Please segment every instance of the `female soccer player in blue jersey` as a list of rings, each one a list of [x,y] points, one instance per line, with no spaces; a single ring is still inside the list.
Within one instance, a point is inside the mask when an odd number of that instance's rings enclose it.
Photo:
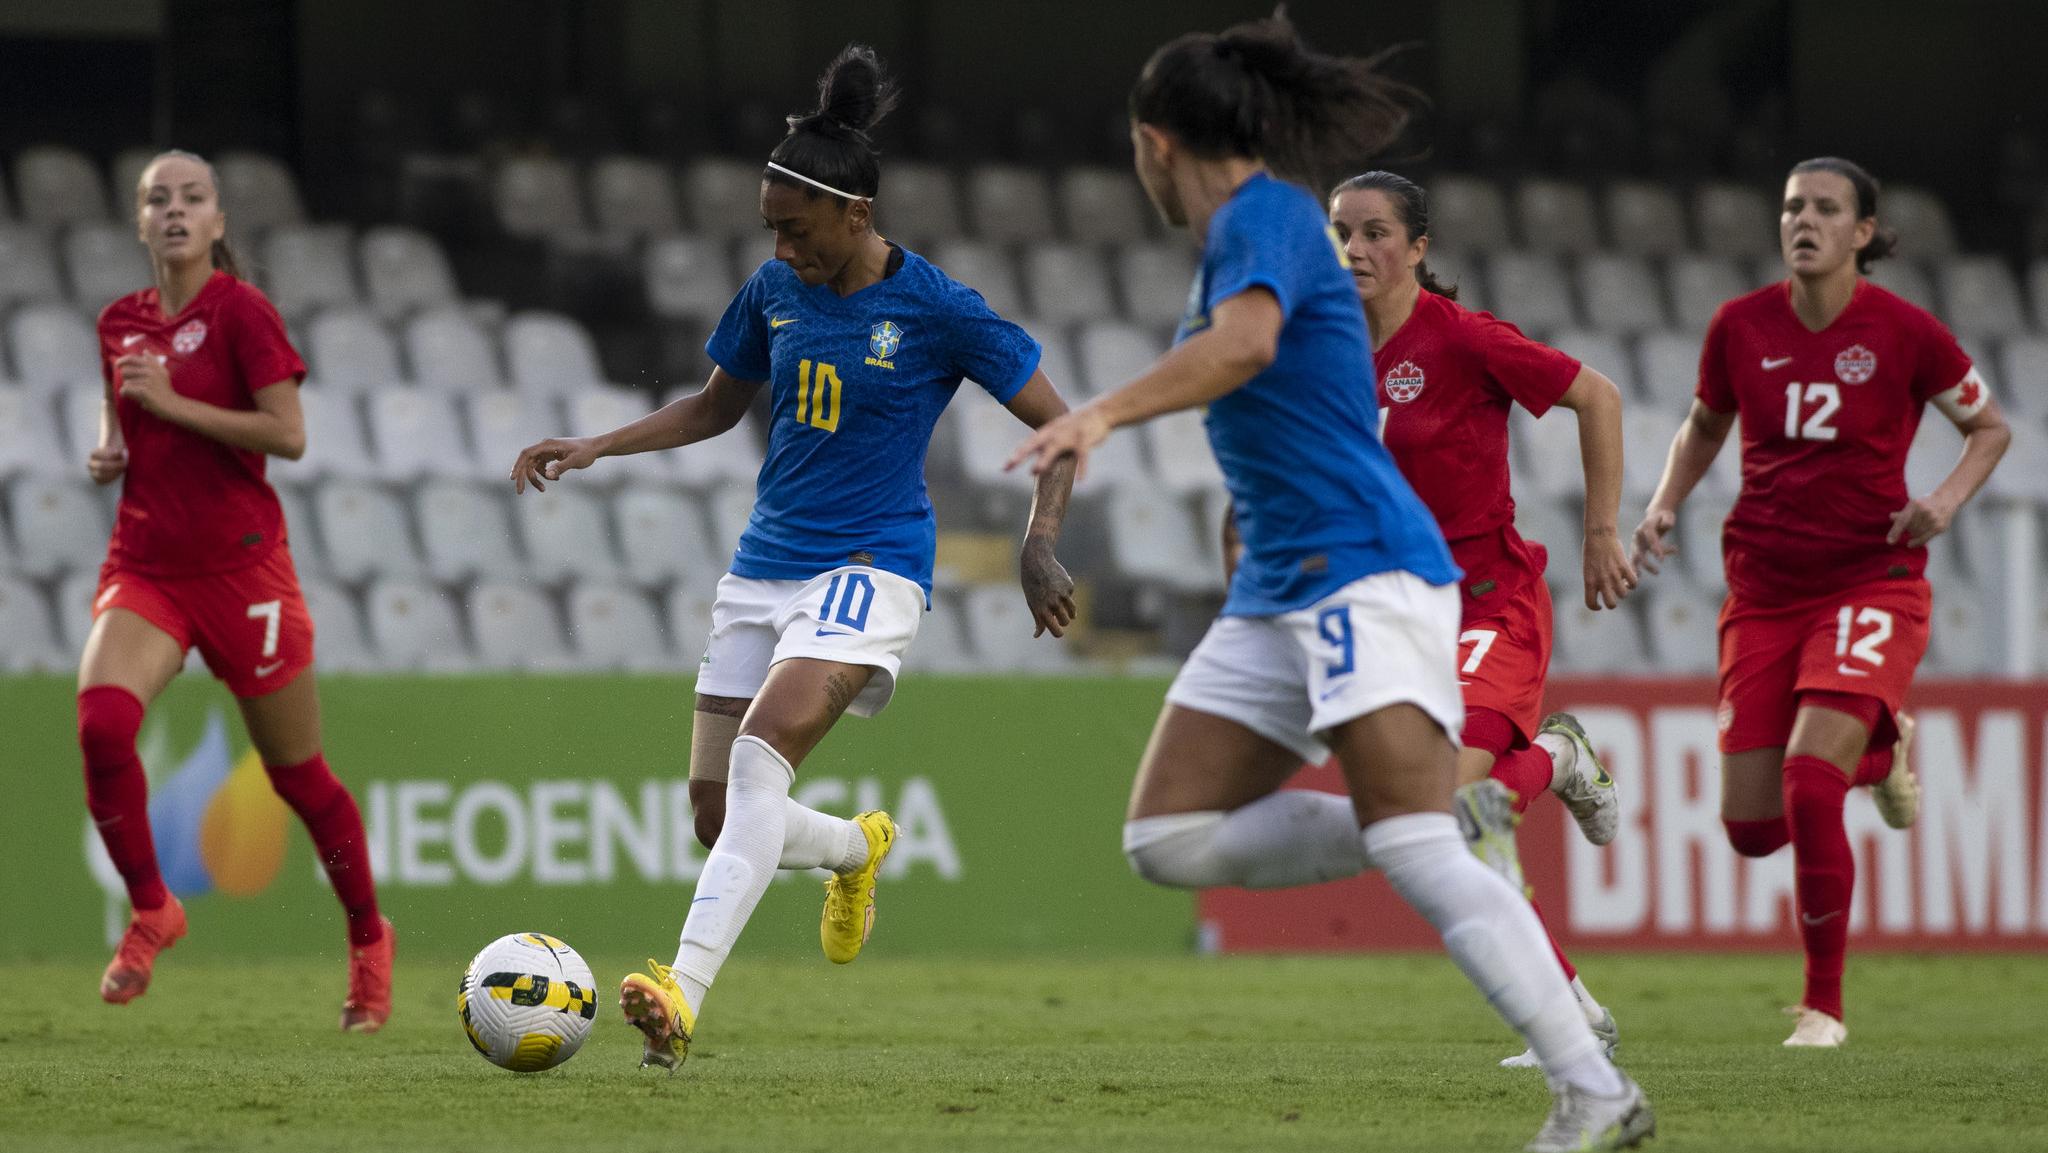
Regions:
[[[853,961],[873,928],[875,876],[896,835],[888,814],[870,811],[850,821],[809,810],[789,797],[796,768],[845,712],[871,717],[887,703],[929,597],[935,548],[935,517],[924,486],[924,460],[933,428],[963,378],[972,379],[1034,429],[1067,411],[1039,365],[1041,348],[1024,330],[994,314],[978,294],[878,234],[872,220],[880,170],[867,133],[896,100],[871,49],[850,45],[824,73],[818,109],[794,118],[764,171],[759,205],[777,248],[732,302],[706,347],[716,366],[705,389],[615,431],[592,438],[547,440],[523,450],[513,469],[515,485],[541,486],[602,457],[685,446],[735,428],[764,381],[770,385],[772,422],[755,508],[715,602],[711,637],[698,680],[689,787],[701,837],[710,846],[673,964],[626,977],[620,997],[626,1018],[646,1036],[644,1062],[675,1068],[684,1058],[706,992],[777,868],[830,868],[820,942],[834,963]],[[1020,561],[1024,588],[1038,631],[1060,636],[1073,617],[1072,583],[1053,552],[1074,477],[1072,464],[1041,474]]]
[[[1297,885],[1357,872],[1368,858],[1442,935],[1448,952],[1506,1021],[1526,1036],[1557,1096],[1532,1151],[1633,1146],[1655,1127],[1646,1097],[1602,1053],[1523,895],[1468,852],[1451,808],[1462,708],[1455,670],[1459,618],[1458,572],[1432,517],[1378,442],[1367,330],[1354,286],[1314,195],[1275,176],[1307,173],[1312,162],[1358,165],[1395,135],[1403,120],[1398,88],[1364,62],[1312,53],[1280,15],[1217,34],[1188,34],[1159,49],[1144,68],[1129,101],[1138,175],[1159,212],[1202,243],[1202,260],[1176,346],[1138,378],[1038,430],[1014,458],[1042,471],[1069,457],[1081,461],[1116,428],[1199,405],[1232,498],[1244,550],[1221,615],[1178,675],[1138,772],[1124,842],[1135,871],[1158,883],[1185,887]],[[1341,763],[1352,798],[1278,789],[1303,761],[1321,761],[1329,750]]]

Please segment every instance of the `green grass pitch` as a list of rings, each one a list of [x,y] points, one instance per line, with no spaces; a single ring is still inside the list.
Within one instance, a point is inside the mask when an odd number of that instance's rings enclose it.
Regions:
[[[343,979],[341,962],[161,963],[153,991],[125,1009],[97,1002],[97,965],[0,965],[13,1007],[0,1017],[0,1146],[12,1151],[481,1150],[510,1147],[655,1151],[1256,1150],[1512,1150],[1534,1135],[1548,1104],[1540,1075],[1494,1068],[1517,1047],[1442,957],[898,960],[874,952],[852,967],[748,959],[743,945],[708,1004],[695,1054],[676,1076],[636,1068],[638,1040],[608,1001],[583,1052],[557,1071],[523,1077],[489,1067],[466,1046],[452,1006],[461,963],[401,959],[398,1013],[384,1034],[362,1038],[333,1031]],[[1655,1098],[1664,1150],[2048,1150],[2048,957],[1851,957],[1851,1044],[1839,1052],[1789,1052],[1778,1045],[1791,1025],[1777,1010],[1797,988],[1798,961],[1790,956],[1589,956],[1585,975],[1622,1022],[1623,1062]],[[607,989],[638,959],[590,956]]]

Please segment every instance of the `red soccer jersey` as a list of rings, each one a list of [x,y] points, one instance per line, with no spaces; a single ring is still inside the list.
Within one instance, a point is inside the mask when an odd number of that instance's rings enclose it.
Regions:
[[[265,454],[234,448],[151,415],[130,401],[116,399],[116,414],[127,446],[128,465],[109,553],[111,561],[137,571],[177,577],[233,570],[263,560],[284,536],[283,511],[265,477]],[[182,395],[227,409],[254,410],[256,391],[286,380],[302,381],[306,367],[289,342],[280,316],[257,287],[217,271],[195,298],[176,317],[162,317],[155,287],[119,299],[102,311],[98,325],[103,371],[110,386],[119,391],[114,362],[125,354],[146,353],[165,358],[173,390]]]
[[[1868,280],[1859,280],[1850,304],[1821,332],[1808,331],[1793,310],[1786,281],[1724,303],[1709,326],[1702,353],[1698,398],[1708,409],[1741,415],[1741,494],[1724,528],[1724,556],[1729,587],[1737,597],[1759,603],[1796,603],[1878,580],[1922,577],[1927,550],[1885,542],[1893,514],[1909,500],[1903,468],[1927,401],[1939,397],[1964,414],[1985,404],[1984,387],[1951,333],[1932,315]]]
[[[1543,571],[1543,553],[1516,533],[1508,460],[1508,416],[1515,401],[1539,417],[1563,395],[1582,368],[1578,360],[1526,337],[1513,325],[1482,312],[1472,312],[1441,296],[1422,289],[1411,317],[1373,354],[1383,415],[1383,439],[1404,476],[1436,517],[1471,592],[1481,591],[1489,580],[1501,591],[1510,591]]]

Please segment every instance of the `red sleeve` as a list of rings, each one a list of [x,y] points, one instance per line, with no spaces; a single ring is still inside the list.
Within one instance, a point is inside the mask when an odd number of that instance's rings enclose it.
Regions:
[[[1714,314],[1707,329],[1702,348],[1696,397],[1707,408],[1718,413],[1731,413],[1737,411],[1738,403],[1726,369],[1725,347],[1726,335],[1726,304]]]
[[[1515,325],[1486,313],[1467,314],[1467,345],[1477,352],[1484,375],[1491,384],[1538,418],[1547,412],[1568,389],[1582,368],[1580,361],[1560,351],[1526,337]]]
[[[1955,387],[1972,371],[1973,364],[1969,356],[1962,350],[1952,332],[1940,321],[1925,310],[1912,308],[1918,322],[1918,356],[1912,384],[1912,395],[1916,401],[1926,401]]]
[[[246,286],[237,294],[235,309],[236,326],[233,354],[250,394],[287,379],[303,384],[307,367],[290,343],[282,317],[264,295],[252,286]]]

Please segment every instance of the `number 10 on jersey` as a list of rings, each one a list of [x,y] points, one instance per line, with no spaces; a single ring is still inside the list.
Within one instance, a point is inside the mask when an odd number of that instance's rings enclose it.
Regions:
[[[804,359],[800,362],[799,387],[795,417],[796,421],[829,432],[836,431],[840,414],[842,384],[834,365]]]

